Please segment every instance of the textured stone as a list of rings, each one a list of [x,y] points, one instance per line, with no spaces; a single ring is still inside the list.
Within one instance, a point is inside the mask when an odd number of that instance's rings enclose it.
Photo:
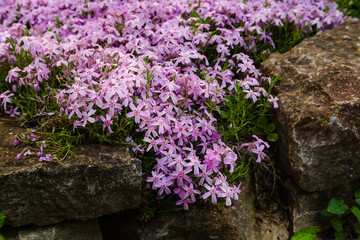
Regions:
[[[289,224],[288,213],[282,209],[278,206],[274,206],[275,209],[270,208],[265,210],[260,209],[256,209],[255,218],[256,218],[256,222],[254,226],[254,232],[255,234],[253,238],[247,238],[247,240],[288,240],[290,236],[289,233]]]
[[[360,21],[347,20],[344,24],[335,29],[322,32],[311,38],[305,40],[285,54],[273,54],[263,63],[262,68],[265,75],[272,76],[281,75],[282,79],[277,89],[279,100],[279,109],[276,114],[279,136],[279,154],[281,163],[289,175],[291,175],[300,188],[309,192],[329,190],[356,180],[360,179],[360,43]]]
[[[75,219],[80,220],[91,219],[126,209],[139,207],[141,199],[141,161],[132,157],[129,148],[118,147],[87,145],[78,150],[76,158],[65,160],[61,164],[54,162],[38,162],[36,158],[24,157],[20,160],[16,160],[16,155],[21,149],[12,147],[13,135],[22,131],[11,119],[0,119],[0,211],[7,216],[5,224],[13,226],[20,226],[32,223],[41,226],[60,222],[66,219]]]
[[[114,240],[122,239],[145,240],[207,240],[211,239],[224,240],[236,240],[245,239],[249,240],[254,239],[254,228],[255,194],[248,178],[241,186],[242,193],[238,201],[234,201],[231,207],[218,208],[213,206],[201,206],[197,204],[191,205],[189,211],[171,212],[164,212],[156,214],[148,223],[139,223],[137,213],[126,212],[113,216],[105,217],[101,219],[101,223],[105,239]]]
[[[11,234],[4,233],[6,240],[102,240],[102,234],[97,220],[96,220],[66,222],[54,225],[43,227],[31,227],[15,231]]]
[[[345,203],[351,206],[354,201],[354,194],[356,190],[360,188],[360,181],[355,181],[350,183],[330,190],[310,193],[302,190],[292,181],[288,180],[285,184],[285,188],[287,189],[288,193],[290,220],[292,223],[292,231],[296,232],[300,229],[309,226],[322,226],[323,228],[328,227],[328,222],[329,218],[322,215],[321,211],[327,208],[328,205],[331,198],[340,198],[344,199]]]

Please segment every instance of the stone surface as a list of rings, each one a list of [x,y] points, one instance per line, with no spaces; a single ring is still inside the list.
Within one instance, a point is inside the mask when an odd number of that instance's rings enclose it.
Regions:
[[[36,158],[27,157],[17,160],[15,155],[23,149],[12,147],[13,135],[22,131],[11,119],[0,119],[0,209],[7,217],[5,223],[12,226],[20,226],[32,223],[41,226],[60,222],[66,219],[75,219],[80,220],[91,219],[126,209],[139,207],[141,199],[141,176],[142,172],[140,160],[133,158],[128,148],[104,146],[85,146],[77,151],[77,158],[65,160],[60,164],[56,162],[38,162]]]
[[[213,206],[207,206],[191,205],[189,211],[171,212],[165,212],[156,214],[154,218],[147,223],[141,223],[136,219],[139,215],[135,212],[126,212],[113,216],[105,217],[101,219],[101,223],[104,234],[104,239],[109,240],[119,240],[123,239],[142,240],[207,240],[211,239],[224,240],[238,240],[243,239],[252,240],[254,236],[254,224],[255,198],[254,191],[249,180],[243,182],[241,189],[242,193],[238,201],[233,201],[232,207],[217,208]]]
[[[292,223],[292,231],[296,232],[300,229],[309,226],[320,226],[324,229],[329,226],[329,217],[324,217],[321,213],[322,210],[326,209],[331,198],[343,198],[346,204],[351,207],[354,202],[354,194],[356,190],[360,188],[360,182],[357,180],[342,186],[330,190],[311,193],[301,190],[293,181],[289,180],[285,183],[285,187],[288,192],[288,198],[290,216],[290,220]]]
[[[281,75],[282,80],[276,90],[279,98],[279,109],[277,113],[277,129],[279,133],[279,153],[281,164],[294,179],[301,189],[311,192],[328,190],[360,179],[360,43],[360,21],[347,20],[344,24],[335,29],[322,32],[311,38],[305,40],[285,54],[273,54],[263,63],[262,68],[265,75],[272,76]]]
[[[270,208],[265,210],[257,209],[255,214],[256,222],[254,226],[254,233],[255,233],[253,238],[249,238],[246,240],[288,240],[290,236],[289,233],[289,225],[288,212],[281,209],[277,206],[273,209]]]
[[[31,227],[19,230],[16,230],[11,233],[4,233],[5,240],[102,240],[102,234],[97,220],[80,221],[76,221],[66,222],[54,225],[43,227]]]

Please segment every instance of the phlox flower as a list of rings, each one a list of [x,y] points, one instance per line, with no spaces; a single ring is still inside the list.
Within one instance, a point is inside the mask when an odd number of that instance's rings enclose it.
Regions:
[[[273,103],[273,107],[276,108],[278,108],[278,100],[280,100],[276,97],[270,96],[271,97],[267,100],[271,103]]]
[[[181,166],[170,174],[169,178],[172,179],[176,179],[176,182],[179,187],[185,186],[184,185],[184,179],[187,182],[191,183],[192,181],[188,175],[185,175],[191,172],[192,170],[191,168],[187,168],[184,170],[182,166],[181,164]]]
[[[261,94],[259,92],[255,92],[251,89],[249,90],[245,90],[243,91],[247,93],[245,97],[246,99],[251,98],[255,104],[256,100],[257,101]]]
[[[148,182],[152,182],[153,183],[152,188],[153,189],[157,189],[159,187],[159,183],[161,179],[165,176],[164,173],[156,171],[152,171],[152,177],[148,177],[146,181]]]
[[[168,167],[170,167],[174,165],[175,165],[176,170],[179,171],[186,165],[186,163],[182,157],[181,155],[177,154],[172,156],[174,156],[173,160],[172,158],[170,162],[168,165]]]
[[[88,110],[90,111],[83,111],[82,113],[82,117],[81,122],[82,120],[82,125],[84,128],[87,122],[93,123],[95,122],[95,118],[91,117],[91,115],[93,115],[96,111],[93,109]]]
[[[16,108],[12,108],[8,111],[5,111],[5,113],[10,115],[10,117],[15,117],[15,115],[20,115],[20,112],[16,111],[18,110],[18,107],[14,107]]]
[[[262,162],[260,161],[266,157],[266,155],[263,151],[264,149],[264,145],[259,145],[261,146],[256,146],[256,148],[254,148],[253,147],[252,152],[258,155],[256,162]]]
[[[226,206],[230,206],[231,204],[231,198],[233,198],[233,189],[226,184],[224,182],[220,187],[221,191],[223,191],[218,194],[219,197],[225,197],[226,199]]]
[[[199,175],[199,170],[201,167],[201,162],[197,156],[193,153],[190,153],[188,157],[186,158],[191,162],[186,163],[185,165],[186,167],[190,167],[193,168],[194,173],[195,175]]]
[[[194,175],[197,177],[201,177],[200,182],[199,180],[199,185],[201,186],[205,185],[204,184],[205,179],[208,184],[212,184],[213,180],[210,176],[211,176],[213,172],[212,169],[207,170],[207,165],[201,165],[201,167],[200,168],[202,172],[201,173]]]
[[[135,115],[135,123],[140,123],[140,118],[148,116],[148,112],[146,111],[142,111],[142,110],[144,106],[142,102],[140,102],[136,108],[132,101],[129,105],[129,106],[132,111],[126,114],[126,117],[134,117]]]
[[[3,106],[4,110],[7,110],[7,103],[13,104],[11,103],[13,103],[10,97],[14,96],[14,95],[12,92],[11,94],[9,90],[8,90],[6,91],[1,94],[0,93],[1,106]]]
[[[110,125],[112,125],[113,121],[112,121],[110,116],[107,114],[105,119],[103,116],[100,116],[100,118],[103,122],[103,128],[104,130],[106,126],[111,134],[113,131],[112,132]]]
[[[23,154],[23,152],[22,152],[18,154],[17,155],[17,159],[20,160],[22,158]]]
[[[39,160],[40,162],[45,161],[52,161],[53,159],[53,158],[51,154],[46,154],[46,156],[44,157],[40,157]]]
[[[24,156],[31,155],[32,154],[30,150],[27,150],[24,154]]]
[[[188,210],[189,208],[188,203],[194,203],[191,199],[187,198],[182,198],[176,202],[176,205],[180,205],[182,204],[184,208],[184,210]]]
[[[194,202],[196,201],[195,196],[195,194],[200,194],[202,193],[198,190],[194,189],[194,185],[191,183],[188,185],[183,186],[183,188],[185,191],[184,195],[183,197],[185,198],[190,197],[191,201]]]
[[[230,151],[229,151],[224,158],[224,163],[230,165],[230,169],[229,172],[231,173],[233,172],[236,165],[237,156],[234,152]]]
[[[157,141],[153,138],[145,137],[143,140],[146,142],[150,143],[149,144],[146,150],[147,152],[150,151],[151,148],[154,148],[154,151],[157,151],[158,149],[157,145]]]
[[[172,185],[173,185],[173,181],[168,179],[169,178],[164,177],[159,181],[158,182],[156,185],[159,186],[160,190],[159,189],[158,195],[160,195],[160,197],[163,193],[165,190],[165,192],[168,196],[171,192],[170,188],[168,187]]]
[[[204,187],[208,190],[208,191],[204,193],[201,197],[204,199],[206,199],[210,196],[211,196],[211,200],[213,204],[216,204],[217,202],[217,195],[222,193],[221,192],[221,190],[220,192],[217,188],[217,186],[211,185],[213,186],[209,186],[209,185],[205,183]]]
[[[15,146],[19,145],[22,141],[22,139],[18,137],[14,138],[14,144],[13,142],[14,146]]]
[[[234,200],[238,200],[239,199],[238,194],[242,193],[241,192],[240,188],[241,184],[241,183],[237,186],[233,185],[235,186],[232,187],[233,197]]]

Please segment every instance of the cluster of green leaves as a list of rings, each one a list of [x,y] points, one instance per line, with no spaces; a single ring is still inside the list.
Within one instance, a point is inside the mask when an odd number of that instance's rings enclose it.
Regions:
[[[53,67],[49,79],[45,82],[46,81],[39,82],[39,90],[35,91],[33,87],[33,83],[28,83],[30,87],[27,84],[17,87],[16,95],[11,98],[14,103],[28,119],[31,119],[42,112],[58,112],[59,108],[54,97],[56,93],[55,89],[59,88],[62,84],[59,77],[60,75],[60,69],[56,67]],[[22,69],[29,65],[33,61],[33,57],[31,56],[30,52],[22,50],[20,52],[16,50],[16,44],[14,40],[8,39],[10,46],[9,52],[16,58],[16,62],[11,64],[7,62],[2,63],[1,68],[8,71],[12,68],[17,67]],[[5,82],[5,78],[8,74],[0,74],[0,91],[4,91],[12,88],[12,83]],[[25,73],[20,73],[19,77],[26,79]],[[44,59],[44,62],[51,63],[50,59]]]
[[[354,206],[350,209],[355,218],[352,227],[352,231],[346,231],[342,223],[341,218],[348,210],[349,208],[345,203],[344,205],[344,200],[339,198],[332,198],[329,203],[327,208],[321,212],[325,216],[329,217],[330,223],[332,227],[335,232],[334,234],[335,240],[345,240],[349,239],[360,240],[360,209],[356,206]],[[312,226],[301,229],[290,239],[292,240],[312,240],[316,239],[317,235],[320,231],[320,227],[316,226]],[[360,205],[360,189],[355,192],[355,200],[358,205]]]
[[[0,214],[0,229],[1,229],[4,223],[5,217],[5,216],[1,211]],[[3,236],[2,236],[0,232],[0,240],[5,240]]]
[[[275,48],[271,45],[269,41],[265,42],[261,42],[257,41],[256,44],[259,47],[249,55],[254,59],[256,65],[259,66],[261,62],[265,61],[271,52],[285,53],[289,51],[303,40],[310,37],[314,36],[317,32],[315,28],[311,28],[308,24],[302,28],[298,28],[293,24],[288,21],[285,21],[283,26],[277,26],[273,24],[270,24],[266,26],[264,31],[272,33],[271,37],[275,46]]]
[[[226,98],[227,100],[221,108],[221,117],[219,121],[220,128],[220,132],[223,138],[223,141],[227,143],[239,142],[243,142],[250,138],[252,134],[266,138],[267,141],[274,142],[278,140],[278,136],[275,132],[275,124],[270,122],[270,116],[269,109],[271,105],[267,98],[261,98],[259,103],[255,103],[250,99],[245,99],[246,94],[241,87],[239,82],[236,85],[237,91],[234,96],[228,95]],[[270,94],[273,88],[280,79],[279,77],[274,77],[271,81],[267,89],[269,94]]]
[[[337,3],[339,7],[337,8],[341,11],[344,12],[345,15],[348,16],[360,18],[360,1],[358,0],[336,0]]]

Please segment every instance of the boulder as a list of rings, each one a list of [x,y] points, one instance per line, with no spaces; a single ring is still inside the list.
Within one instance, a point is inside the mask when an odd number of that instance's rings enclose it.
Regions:
[[[276,89],[279,100],[279,108],[276,114],[277,127],[279,135],[279,156],[281,164],[290,176],[291,175],[300,188],[308,192],[323,191],[332,189],[360,179],[360,43],[360,21],[347,19],[345,23],[337,28],[319,33],[314,37],[305,40],[285,54],[272,54],[262,65],[262,70],[265,75],[272,76],[280,75],[282,79]]]
[[[136,208],[140,205],[141,197],[141,180],[142,176],[141,161],[133,157],[129,149],[125,147],[88,145],[80,148],[76,151],[78,157],[62,161],[61,164],[57,162],[38,162],[37,158],[27,156],[17,161],[16,156],[22,149],[13,147],[13,135],[22,131],[11,119],[2,118],[0,124],[0,211],[6,215],[6,224],[16,227],[28,224],[34,224],[40,226],[58,223],[64,220],[80,220],[91,219],[110,214],[126,209]]]
[[[102,227],[104,235],[104,239],[113,240],[127,239],[140,240],[145,240],[149,239],[156,240],[206,240],[210,239],[227,240],[254,239],[254,226],[255,220],[254,216],[255,210],[255,193],[248,177],[243,183],[241,188],[242,192],[237,201],[233,201],[232,207],[223,207],[206,204],[200,204],[190,205],[188,211],[165,211],[158,213],[147,223],[139,223],[139,212],[125,212],[115,215],[101,218],[100,223]],[[169,209],[175,209],[175,202],[171,201]]]
[[[102,234],[97,220],[78,221],[74,221],[57,224],[44,227],[29,227],[19,230],[15,230],[11,233],[4,233],[5,240],[66,240],[102,240]]]
[[[285,184],[285,188],[287,189],[288,193],[288,199],[290,214],[290,219],[293,232],[296,232],[302,228],[309,226],[320,225],[324,229],[329,226],[329,217],[326,217],[321,214],[321,211],[327,208],[330,200],[333,198],[339,198],[344,199],[345,204],[351,207],[354,202],[354,194],[356,190],[360,188],[360,182],[356,180],[350,183],[330,190],[317,192],[308,192],[304,191],[297,186],[291,179],[288,179]]]

